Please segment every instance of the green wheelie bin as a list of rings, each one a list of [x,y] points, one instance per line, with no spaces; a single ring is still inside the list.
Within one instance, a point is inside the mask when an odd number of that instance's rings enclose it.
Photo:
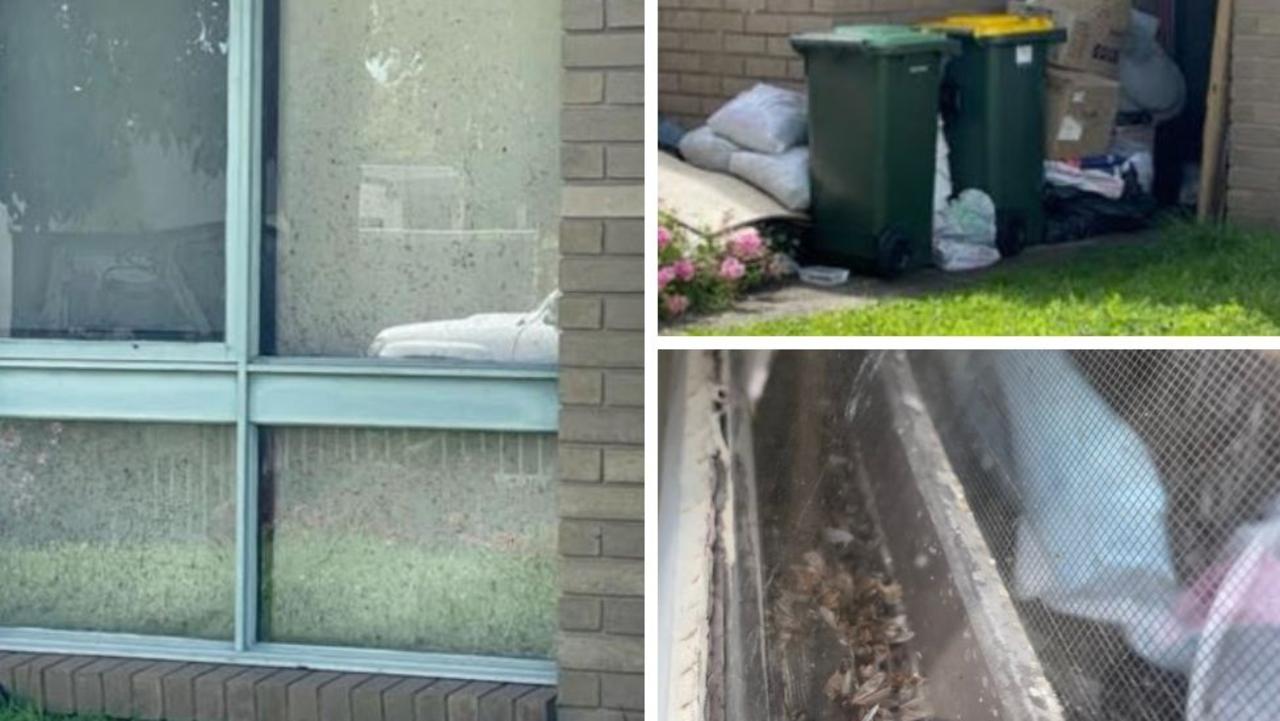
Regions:
[[[961,43],[961,54],[949,61],[944,75],[941,105],[949,148],[953,186],[958,190],[976,188],[989,193],[997,210],[997,245],[1004,256],[1016,255],[1026,245],[1043,243],[1045,235],[1043,200],[1045,129],[1045,79],[1049,46],[1066,40],[1066,30],[1056,27],[1048,16],[991,15],[957,15],[919,27],[945,33]]]
[[[931,262],[933,186],[935,176],[938,105],[944,57],[959,48],[944,34],[891,25],[842,26],[832,31],[792,36],[791,45],[804,57],[808,82],[809,112],[812,239],[801,251],[805,258],[889,277]]]

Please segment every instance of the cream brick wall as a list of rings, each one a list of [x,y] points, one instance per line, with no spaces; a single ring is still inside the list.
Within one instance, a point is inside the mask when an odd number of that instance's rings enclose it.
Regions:
[[[564,180],[560,242],[561,333],[560,420],[560,550],[561,562],[559,717],[560,721],[639,721],[643,720],[644,522],[643,406],[644,318],[643,270],[644,0],[563,0],[564,57],[561,163]]]
[[[1236,0],[1230,111],[1228,191],[1227,204],[1230,219],[1243,224],[1280,229],[1280,0]]]
[[[803,62],[791,48],[788,39],[793,33],[830,28],[833,24],[879,22],[906,22],[959,12],[1000,10],[1006,4],[1000,0],[659,0],[659,111],[674,117],[692,129],[726,100],[756,82],[765,81],[799,88],[803,80]]]

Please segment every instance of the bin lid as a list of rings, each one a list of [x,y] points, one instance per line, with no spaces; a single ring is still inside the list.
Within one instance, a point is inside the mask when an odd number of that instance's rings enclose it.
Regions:
[[[792,46],[799,50],[821,47],[853,48],[867,53],[887,55],[932,52],[945,53],[954,50],[953,44],[944,34],[903,25],[852,25],[837,27],[827,32],[805,33],[791,37]]]
[[[1054,35],[1056,28],[1051,17],[1041,15],[1027,16],[1012,14],[960,14],[921,24],[922,28],[981,39],[988,38],[1007,38],[1011,36],[1044,35]]]

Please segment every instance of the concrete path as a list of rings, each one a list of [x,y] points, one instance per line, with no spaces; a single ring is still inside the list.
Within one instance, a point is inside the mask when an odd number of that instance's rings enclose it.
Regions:
[[[701,317],[662,328],[662,334],[679,334],[693,328],[721,327],[772,320],[776,318],[863,307],[888,299],[918,296],[961,288],[985,277],[996,268],[1019,268],[1058,264],[1088,248],[1104,245],[1138,244],[1154,242],[1159,238],[1155,230],[1138,234],[1103,236],[1073,243],[1030,248],[1014,259],[1004,261],[993,268],[965,273],[948,273],[932,268],[910,274],[893,282],[865,276],[854,276],[842,287],[824,288],[793,281],[775,289],[753,294],[728,311]]]

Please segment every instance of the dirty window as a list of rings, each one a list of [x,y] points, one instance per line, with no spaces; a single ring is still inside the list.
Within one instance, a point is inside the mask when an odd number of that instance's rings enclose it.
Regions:
[[[2,420],[0,424],[0,606],[0,627],[31,627],[152,634],[230,640],[233,630],[235,548],[234,441],[231,428],[209,426]]]
[[[225,0],[170,0],[158,4],[131,0],[7,0],[0,4],[0,217],[0,337],[30,338],[215,341],[223,339],[225,307],[224,221],[227,144],[227,4]]]
[[[280,355],[369,356],[386,359],[550,364],[556,361],[555,292],[557,288],[558,140],[561,3],[547,0],[514,3],[503,0],[424,4],[415,0],[375,0],[315,3],[311,0],[279,0],[268,5],[267,36],[278,39],[267,53],[264,159],[264,268],[263,349]]]
[[[545,434],[334,428],[289,428],[265,433],[262,640],[395,649],[541,657],[552,656],[557,600],[556,553],[555,437]]]

